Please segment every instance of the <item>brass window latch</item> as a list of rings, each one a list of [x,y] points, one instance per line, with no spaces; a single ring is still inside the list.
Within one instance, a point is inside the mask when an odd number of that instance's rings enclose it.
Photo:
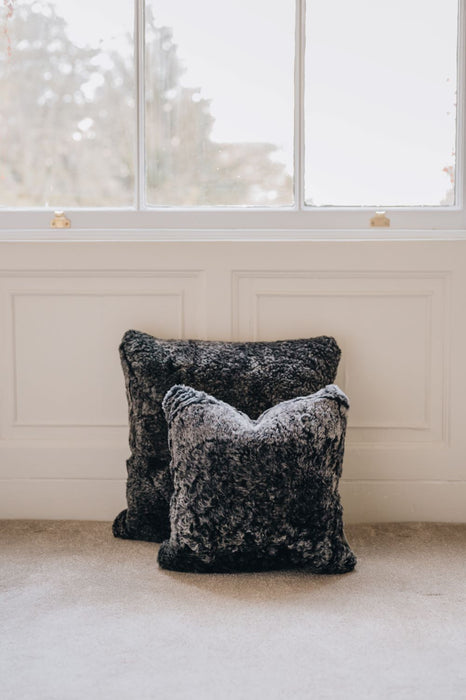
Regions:
[[[370,227],[390,227],[390,219],[386,215],[386,211],[376,211],[375,215],[370,220]]]
[[[71,221],[65,215],[63,211],[55,211],[54,216],[50,224],[52,228],[71,228]]]

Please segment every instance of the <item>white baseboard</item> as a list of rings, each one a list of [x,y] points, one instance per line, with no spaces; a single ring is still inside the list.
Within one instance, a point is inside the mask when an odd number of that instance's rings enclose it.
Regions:
[[[363,522],[419,521],[444,522],[466,522],[466,482],[414,481],[342,481],[341,486],[345,523]],[[125,481],[121,479],[5,479],[0,482],[0,519],[51,519],[111,521],[125,506]]]
[[[344,509],[345,521],[350,523],[361,522],[393,522],[421,521],[430,522],[466,522],[466,481],[416,481],[386,480],[362,481],[344,481],[340,484]]]

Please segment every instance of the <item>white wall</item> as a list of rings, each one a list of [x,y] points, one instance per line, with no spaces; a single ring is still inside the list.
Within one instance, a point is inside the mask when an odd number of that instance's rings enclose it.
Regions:
[[[351,407],[342,489],[347,521],[406,520],[466,521],[466,363],[466,240],[354,241],[308,241],[78,242],[0,242],[0,366],[1,388],[0,439],[0,516],[10,518],[77,518],[110,520],[125,504],[125,460],[128,454],[126,404],[117,348],[124,330],[133,327],[166,338],[270,339],[333,334],[344,351],[337,383],[350,395]]]

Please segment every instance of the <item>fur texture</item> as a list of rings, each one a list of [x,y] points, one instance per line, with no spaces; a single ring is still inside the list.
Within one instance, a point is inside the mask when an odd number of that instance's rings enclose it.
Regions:
[[[331,385],[310,396],[296,398],[276,405],[254,420],[214,397],[186,386],[174,386],[166,395],[163,405],[168,424],[174,491],[170,506],[171,536],[159,549],[159,563],[163,568],[182,571],[211,572],[245,571],[289,567],[303,567],[315,573],[343,573],[354,569],[356,560],[343,534],[342,511],[338,490],[338,483],[342,467],[348,400],[337,386]]]
[[[120,346],[120,356],[125,379],[129,410],[131,456],[127,462],[127,498],[128,508],[118,515],[113,526],[114,536],[159,542],[169,536],[169,503],[173,488],[169,472],[170,459],[167,440],[167,427],[162,408],[162,401],[166,392],[175,384],[186,384],[213,394],[254,418],[276,403],[301,395],[312,393],[335,380],[341,350],[333,338],[324,336],[311,339],[265,342],[234,343],[217,341],[160,340],[139,331],[127,331]]]

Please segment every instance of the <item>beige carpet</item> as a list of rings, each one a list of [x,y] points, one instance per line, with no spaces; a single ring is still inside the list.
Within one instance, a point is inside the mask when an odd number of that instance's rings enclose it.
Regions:
[[[355,572],[343,576],[321,577],[295,572],[230,575],[197,575],[161,572],[156,563],[157,545],[114,540],[108,523],[28,521],[0,521],[1,572],[0,689],[1,700],[214,699],[312,699],[466,699],[466,525],[416,524],[347,527],[347,535],[360,560]]]

